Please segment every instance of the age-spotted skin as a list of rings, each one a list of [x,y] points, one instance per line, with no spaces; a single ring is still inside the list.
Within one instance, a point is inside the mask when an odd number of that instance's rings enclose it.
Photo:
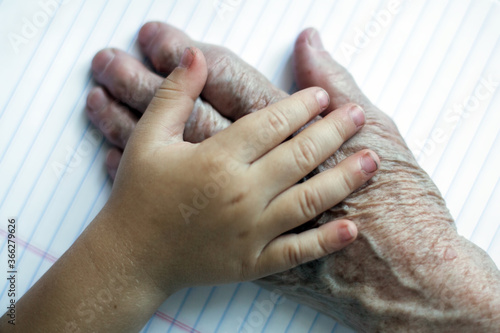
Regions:
[[[314,261],[285,272],[261,279],[258,283],[271,288],[278,288],[284,292],[285,296],[312,307],[361,332],[500,332],[500,273],[488,255],[481,249],[457,234],[453,220],[439,191],[428,175],[421,169],[391,120],[384,113],[365,104],[367,123],[363,129],[317,169],[315,173],[331,168],[350,154],[365,148],[373,149],[381,158],[381,165],[376,176],[342,202],[302,228],[310,228],[338,218],[348,218],[355,222],[359,229],[358,239],[346,248],[320,260]]]
[[[294,70],[298,87],[320,86],[329,92],[333,109],[348,102],[360,104],[366,110],[366,124],[360,132],[343,145],[341,149],[318,168],[316,172],[332,167],[347,156],[364,148],[372,149],[380,156],[381,163],[377,176],[338,205],[301,228],[305,229],[341,217],[353,220],[359,228],[359,238],[346,248],[323,259],[311,262],[288,271],[261,279],[256,282],[272,289],[280,288],[288,298],[310,306],[361,332],[500,332],[500,273],[492,261],[481,249],[457,234],[452,219],[438,190],[426,173],[420,168],[391,120],[368,101],[347,71],[333,61],[328,53],[320,47],[313,50],[309,44],[318,44],[310,30],[305,30],[297,40],[294,53]],[[204,52],[209,68],[208,82],[186,126],[184,139],[196,143],[229,126],[229,121],[263,108],[287,96],[284,92],[273,86],[263,75],[226,49],[193,41],[181,31],[161,23],[149,23],[142,32],[158,24],[160,31],[153,40],[146,38],[147,34],[140,34],[141,47],[159,72],[169,73],[178,64],[185,46],[197,45]],[[144,111],[162,81],[160,77],[150,73],[136,61],[115,50],[116,56],[105,72],[94,77],[118,99],[138,111]],[[122,109],[119,113],[116,106],[90,119],[97,125],[107,116],[111,119],[121,118],[126,124],[120,133],[127,139],[136,120]],[[105,136],[120,148],[125,146],[127,140],[115,140],[103,130]],[[125,90],[120,91],[118,82],[124,83]],[[119,155],[114,166],[115,173],[119,160]]]

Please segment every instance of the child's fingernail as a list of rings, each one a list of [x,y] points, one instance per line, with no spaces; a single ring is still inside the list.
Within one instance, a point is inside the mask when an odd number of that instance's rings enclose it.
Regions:
[[[352,106],[350,110],[349,109],[350,115],[353,121],[358,128],[364,125],[365,120],[365,116],[364,111],[359,105],[356,105]]]
[[[330,100],[328,95],[325,91],[321,89],[316,93],[316,97],[319,104],[322,110],[326,109],[330,103]]]
[[[376,161],[376,159],[372,154],[371,152],[366,152],[362,158],[361,159],[361,166],[362,170],[369,174],[374,172],[378,169],[378,165]]]
[[[343,242],[347,242],[351,240],[355,237],[356,233],[356,231],[352,225],[351,224],[347,224],[349,225],[344,226],[339,229],[339,236],[341,241]]]
[[[189,47],[185,49],[180,62],[179,67],[184,68],[189,68],[192,63],[193,62],[195,53],[194,52],[190,47]]]

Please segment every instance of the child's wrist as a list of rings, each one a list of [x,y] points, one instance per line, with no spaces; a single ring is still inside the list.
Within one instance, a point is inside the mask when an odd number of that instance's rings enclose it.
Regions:
[[[137,291],[145,294],[152,293],[159,296],[163,301],[179,289],[177,279],[170,268],[168,257],[165,256],[167,245],[163,242],[158,246],[154,238],[158,236],[143,217],[137,217],[123,209],[118,210],[106,206],[96,218],[95,230],[91,230],[88,239],[92,244],[107,244],[108,257],[100,256],[95,264],[108,267],[120,274],[119,269],[124,274],[123,267],[127,270],[128,278],[138,280]],[[88,245],[94,247],[96,245]]]
[[[131,250],[128,246],[129,241],[123,236],[127,233],[117,232],[112,219],[112,215],[102,212],[94,220],[71,247],[53,266],[16,304],[20,312],[32,314],[19,323],[21,331],[73,331],[76,326],[83,331],[101,331],[112,332],[139,331],[169,295],[166,289],[160,290],[155,282],[151,280],[148,274],[131,254]],[[58,314],[53,320],[47,320],[47,314]]]

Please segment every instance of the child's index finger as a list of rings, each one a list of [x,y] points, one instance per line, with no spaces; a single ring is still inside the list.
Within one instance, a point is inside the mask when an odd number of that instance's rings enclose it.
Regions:
[[[215,140],[235,157],[245,163],[250,163],[256,160],[281,143],[313,118],[319,114],[328,107],[330,100],[328,94],[323,89],[316,87],[312,87],[298,92],[287,98],[258,111],[241,118],[228,128],[214,136],[212,140]]]

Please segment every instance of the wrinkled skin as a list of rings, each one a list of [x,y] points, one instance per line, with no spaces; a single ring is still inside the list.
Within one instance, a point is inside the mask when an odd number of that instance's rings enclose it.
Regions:
[[[456,233],[453,221],[438,190],[430,178],[418,165],[392,121],[368,101],[345,70],[331,59],[322,46],[318,35],[311,29],[305,31],[298,37],[294,53],[294,71],[298,87],[321,86],[331,95],[330,110],[348,102],[358,103],[366,110],[366,125],[358,134],[344,144],[338,152],[322,164],[315,172],[320,172],[335,165],[346,157],[364,148],[373,149],[381,158],[378,175],[339,204],[300,228],[310,228],[336,218],[346,218],[355,222],[359,230],[358,239],[348,247],[325,258],[262,279],[256,282],[271,289],[279,288],[288,297],[318,310],[361,332],[500,332],[500,272],[485,252]],[[259,73],[225,49],[192,41],[180,31],[166,25],[153,23],[142,28],[139,39],[142,48],[158,72],[168,73],[175,67],[184,47],[195,44],[205,53],[209,68],[208,82],[193,112],[184,135],[187,140],[198,142],[224,128],[232,121],[283,98],[286,94],[273,86]],[[93,61],[95,79],[108,90],[97,88],[89,94],[87,110],[90,118],[119,149],[124,147],[137,119],[129,108],[143,112],[162,79],[122,52],[113,49],[114,57],[110,63],[102,51]],[[107,167],[112,178],[118,168],[121,151],[115,148],[108,156]]]

